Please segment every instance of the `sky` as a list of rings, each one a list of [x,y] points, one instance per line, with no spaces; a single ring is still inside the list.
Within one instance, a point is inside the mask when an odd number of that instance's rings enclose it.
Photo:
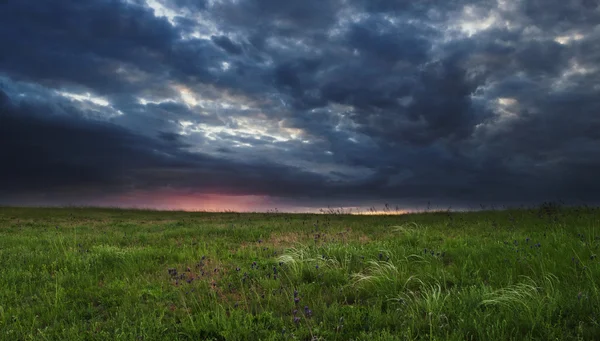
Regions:
[[[402,211],[426,207],[478,208],[482,205],[532,205],[547,201],[597,204],[600,200],[600,1],[592,0],[89,0],[0,0],[0,205],[59,205],[141,207],[167,209],[259,211],[313,211],[327,206],[360,209],[389,205]]]

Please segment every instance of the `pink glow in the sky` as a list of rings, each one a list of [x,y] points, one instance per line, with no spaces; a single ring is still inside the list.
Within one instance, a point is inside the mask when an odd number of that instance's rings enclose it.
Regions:
[[[121,207],[126,207],[149,208],[163,210],[207,211],[231,211],[242,212],[265,211],[275,209],[276,205],[269,197],[254,195],[246,195],[238,196],[213,194],[191,193],[179,192],[167,190],[160,191],[136,191],[102,200],[108,204]]]
[[[23,193],[17,197],[13,197],[11,204],[24,206],[79,207],[107,207],[167,210],[223,212],[223,211],[246,212],[262,212],[273,211],[295,213],[320,213],[373,214],[402,214],[415,211],[416,207],[390,210],[383,209],[377,205],[360,206],[350,205],[343,205],[337,206],[319,205],[318,199],[309,199],[305,201],[293,202],[289,199],[260,195],[241,195],[200,193],[196,192],[171,189],[163,189],[161,190],[136,190],[122,194],[106,195],[97,191],[75,192],[64,192],[59,196],[46,195],[31,193]]]
[[[302,212],[311,213],[330,212],[329,208],[303,206],[286,204],[274,197],[254,195],[234,195],[189,193],[166,190],[159,191],[136,191],[105,199],[100,203],[95,203],[104,206],[111,206],[141,208],[164,210],[205,211],[263,212],[276,210],[280,212]],[[374,215],[406,214],[412,211],[407,209],[399,210],[372,210],[368,207],[343,207],[339,212],[355,214]],[[333,208],[334,213],[337,208]]]

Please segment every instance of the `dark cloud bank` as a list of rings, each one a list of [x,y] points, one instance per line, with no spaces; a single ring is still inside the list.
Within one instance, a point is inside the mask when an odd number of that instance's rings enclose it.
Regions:
[[[208,1],[180,0],[3,0],[0,9],[0,204],[55,203],[88,203],[93,198],[111,197],[134,191],[267,196],[292,206],[368,206],[387,202],[415,208],[427,202],[464,207],[486,204],[530,204],[548,200],[597,204],[600,197],[600,5],[594,0],[451,1],[279,0]]]

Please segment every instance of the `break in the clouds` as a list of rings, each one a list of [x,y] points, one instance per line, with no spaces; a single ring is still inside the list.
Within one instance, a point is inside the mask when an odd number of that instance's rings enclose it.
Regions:
[[[254,210],[282,207],[290,210],[325,206],[367,206],[391,203],[410,208],[429,202],[440,205],[519,204],[561,199],[572,202],[598,202],[600,189],[600,4],[595,0],[457,0],[439,1],[325,0],[0,0],[0,204],[83,204]]]

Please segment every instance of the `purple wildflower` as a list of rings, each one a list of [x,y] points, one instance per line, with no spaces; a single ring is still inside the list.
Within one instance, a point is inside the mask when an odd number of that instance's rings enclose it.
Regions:
[[[308,306],[305,306],[304,308],[304,312],[306,316],[310,318],[312,315],[312,310],[310,310]]]

